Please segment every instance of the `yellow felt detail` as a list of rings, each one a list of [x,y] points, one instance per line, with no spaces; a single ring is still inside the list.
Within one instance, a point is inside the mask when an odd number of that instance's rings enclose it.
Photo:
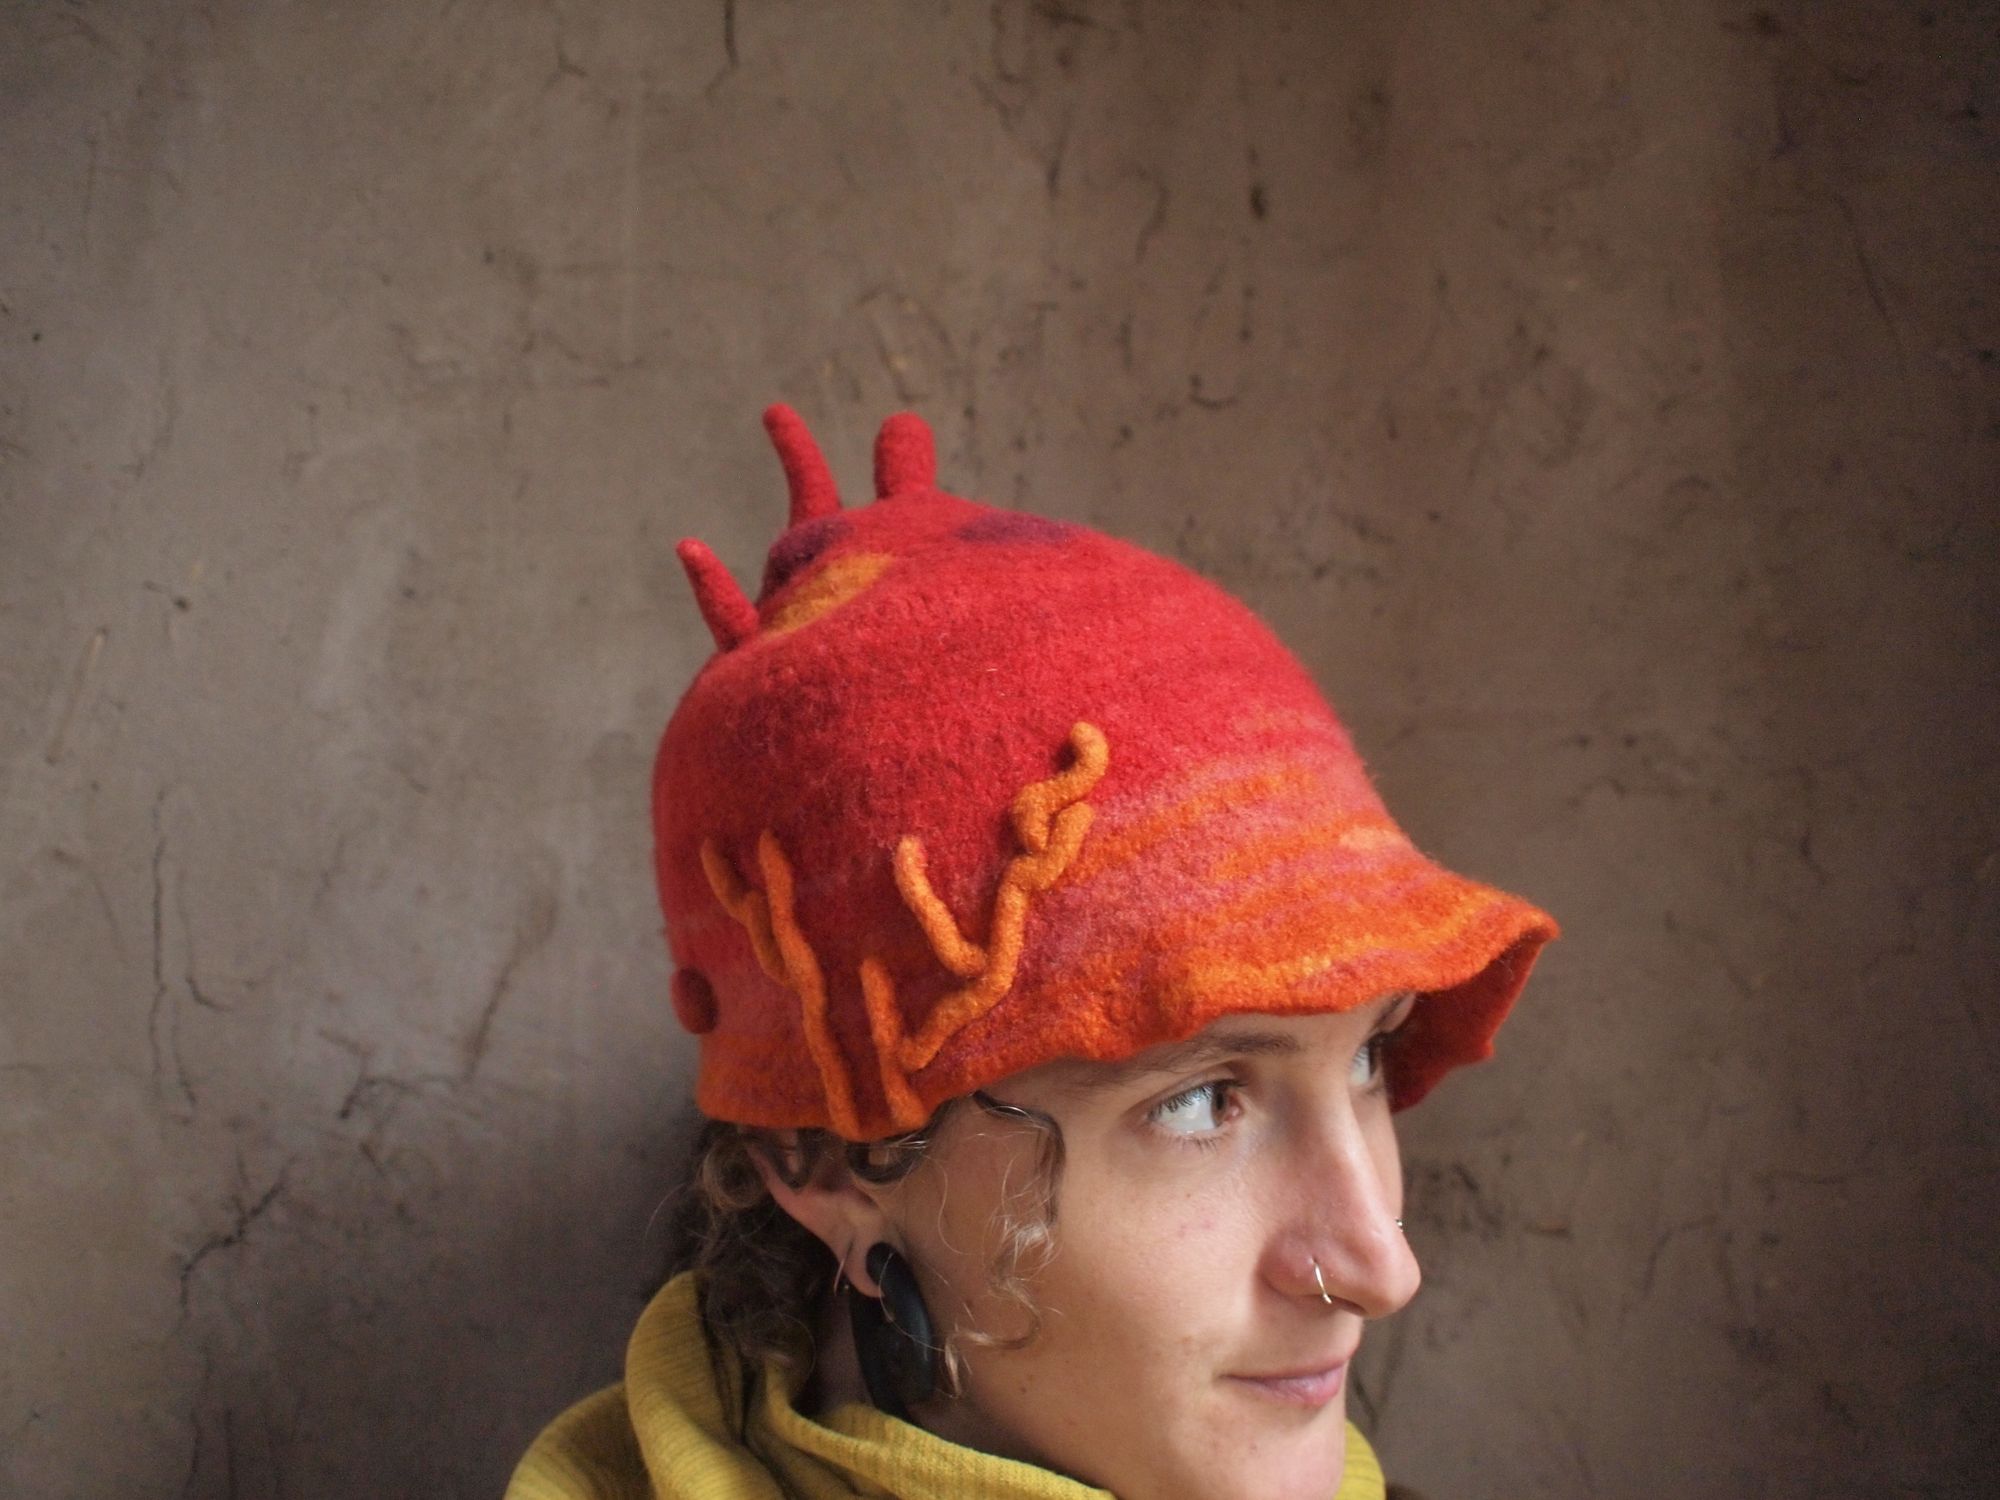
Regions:
[[[833,559],[805,580],[764,625],[760,635],[768,637],[794,630],[822,616],[861,593],[895,560],[891,553],[860,553]]]
[[[793,898],[794,884],[791,868],[774,834],[768,829],[759,834],[758,857],[768,896],[771,928],[793,990],[800,998],[806,1040],[821,1077],[832,1125],[838,1133],[851,1139],[858,1135],[858,1122],[846,1069],[827,1022],[827,1002],[822,972],[813,950],[796,922]]]
[[[1021,789],[1011,807],[1017,835],[1028,851],[1010,860],[997,890],[986,948],[965,938],[955,918],[928,882],[920,844],[908,836],[899,845],[897,863],[898,887],[947,969],[973,982],[939,1000],[917,1035],[900,1039],[894,1058],[906,1072],[925,1067],[952,1036],[987,1013],[1012,986],[1023,944],[1030,895],[1049,888],[1074,861],[1094,812],[1080,801],[1099,782],[1109,764],[1108,744],[1100,729],[1079,721],[1069,735],[1077,760],[1063,772]],[[890,1017],[900,1030],[899,1014],[890,1006]]]

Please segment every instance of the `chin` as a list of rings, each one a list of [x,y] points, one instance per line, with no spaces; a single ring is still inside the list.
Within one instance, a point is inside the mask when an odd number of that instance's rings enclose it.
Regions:
[[[1310,1455],[1301,1455],[1294,1461],[1262,1465],[1233,1477],[1227,1489],[1218,1493],[1216,1500],[1289,1500],[1331,1500],[1340,1488],[1345,1454],[1345,1434],[1318,1448]]]
[[[1214,1447],[1197,1462],[1191,1456],[1178,1484],[1159,1485],[1142,1480],[1128,1490],[1110,1486],[1118,1494],[1158,1496],[1160,1500],[1332,1500],[1341,1485],[1346,1449],[1345,1421],[1336,1410],[1331,1416],[1331,1431],[1256,1432],[1242,1424],[1225,1430]],[[1155,1472],[1153,1482],[1166,1477]]]

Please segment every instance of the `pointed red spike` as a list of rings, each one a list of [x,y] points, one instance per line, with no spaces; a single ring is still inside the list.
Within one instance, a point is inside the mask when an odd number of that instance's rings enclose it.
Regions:
[[[883,424],[878,434],[875,447],[875,489],[878,500],[913,489],[932,489],[936,482],[936,460],[934,439],[931,430],[921,417],[909,412],[893,414]]]
[[[790,525],[842,509],[837,487],[828,465],[802,418],[789,406],[775,403],[764,412],[764,423],[784,468],[790,493]]]
[[[720,651],[729,651],[755,634],[760,626],[756,610],[727,568],[704,543],[691,538],[680,541],[676,550],[689,578],[698,607]]]

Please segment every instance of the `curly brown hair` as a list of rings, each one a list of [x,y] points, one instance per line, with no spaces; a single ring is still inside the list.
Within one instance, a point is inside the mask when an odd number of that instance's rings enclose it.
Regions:
[[[964,1345],[1017,1349],[1032,1341],[1042,1326],[1028,1283],[1054,1252],[1057,1202],[1066,1151],[1058,1122],[1042,1112],[999,1101],[983,1093],[946,1101],[921,1128],[879,1141],[855,1144],[821,1128],[782,1132],[713,1120],[704,1121],[694,1140],[669,1221],[667,1273],[701,1272],[701,1314],[712,1335],[752,1369],[772,1359],[790,1368],[811,1368],[816,1315],[836,1290],[838,1267],[832,1251],[773,1200],[757,1167],[761,1157],[789,1184],[800,1187],[834,1167],[870,1184],[890,1184],[907,1176],[929,1157],[943,1128],[970,1103],[990,1115],[1023,1121],[1040,1132],[1037,1159],[1025,1190],[994,1206],[1000,1244],[988,1269],[988,1289],[1025,1314],[1025,1332],[1005,1337],[969,1327],[950,1328],[942,1338],[947,1392],[962,1388]]]

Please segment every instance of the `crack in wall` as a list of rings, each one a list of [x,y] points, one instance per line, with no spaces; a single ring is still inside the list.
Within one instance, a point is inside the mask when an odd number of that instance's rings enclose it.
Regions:
[[[168,841],[164,826],[164,809],[170,790],[163,786],[156,794],[150,815],[154,839],[150,865],[151,976],[152,990],[148,1016],[148,1035],[155,1092],[183,1123],[192,1119],[198,1108],[198,1098],[180,1047],[180,1012],[177,994],[166,973],[165,892]],[[178,1107],[172,1103],[175,1091],[179,1097]],[[166,1081],[171,1070],[171,1087]]]
[[[289,1174],[298,1158],[294,1156],[285,1161],[274,1180],[257,1199],[246,1205],[239,1196],[236,1200],[236,1214],[231,1228],[207,1238],[184,1259],[178,1273],[179,1305],[182,1323],[186,1321],[190,1308],[192,1279],[200,1268],[212,1255],[241,1245],[257,1222],[283,1198],[289,1187]]]
[[[554,931],[559,912],[559,903],[552,890],[544,887],[534,892],[518,924],[509,950],[491,986],[474,1025],[464,1043],[461,1075],[463,1082],[471,1082],[476,1076],[490,1045],[492,1030],[501,1008],[511,991],[518,970],[544,946]]]

